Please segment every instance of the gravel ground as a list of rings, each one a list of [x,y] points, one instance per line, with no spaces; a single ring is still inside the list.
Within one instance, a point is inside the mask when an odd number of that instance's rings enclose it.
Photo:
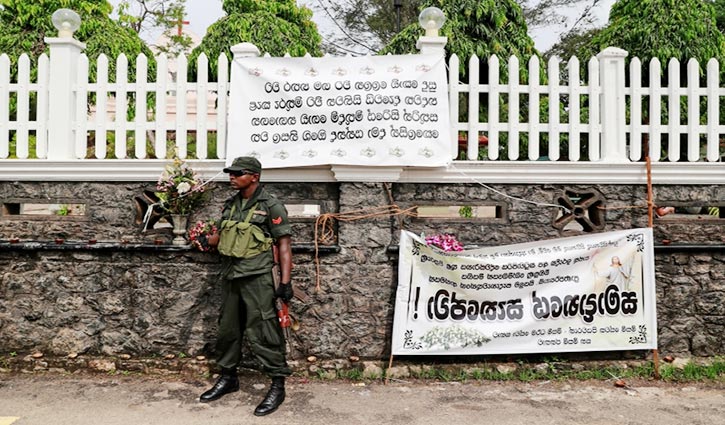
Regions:
[[[0,425],[85,425],[242,424],[450,424],[601,424],[712,425],[725,424],[725,384],[673,384],[654,381],[627,382],[627,388],[618,388],[610,381],[584,381],[486,382],[447,383],[431,381],[394,381],[390,384],[310,380],[294,377],[287,380],[287,400],[278,411],[264,418],[253,417],[252,411],[265,394],[267,380],[256,374],[242,376],[242,390],[209,404],[198,403],[198,396],[211,384],[210,380],[180,377],[96,375],[15,374],[0,374]]]

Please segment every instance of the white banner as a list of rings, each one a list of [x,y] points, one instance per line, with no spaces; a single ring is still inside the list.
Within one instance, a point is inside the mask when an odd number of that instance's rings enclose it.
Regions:
[[[636,229],[530,243],[457,252],[444,252],[428,246],[417,235],[401,231],[398,285],[393,330],[392,353],[396,355],[451,354],[464,355],[655,349],[657,345],[653,242],[651,229]]]
[[[249,155],[257,157],[265,168],[334,164],[373,166],[444,166],[451,161],[451,137],[449,123],[448,97],[444,57],[436,55],[400,55],[395,56],[338,57],[332,58],[246,58],[233,61],[230,95],[230,120],[227,165],[236,157]]]

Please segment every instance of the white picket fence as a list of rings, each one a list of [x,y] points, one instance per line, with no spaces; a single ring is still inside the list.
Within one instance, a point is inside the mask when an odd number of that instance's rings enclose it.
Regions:
[[[719,81],[719,64],[713,59],[707,63],[706,85],[701,86],[699,64],[694,60],[687,63],[687,87],[680,87],[680,64],[673,59],[667,67],[668,87],[660,87],[662,68],[656,59],[649,64],[649,87],[641,86],[642,64],[635,57],[629,67],[631,85],[625,85],[625,51],[611,47],[587,62],[588,81],[580,81],[580,62],[574,57],[568,62],[563,85],[558,58],[548,61],[546,84],[541,84],[539,57],[532,57],[528,64],[528,81],[521,83],[519,58],[511,57],[506,64],[508,78],[502,82],[500,61],[495,55],[483,63],[475,55],[469,59],[467,73],[477,77],[483,65],[488,68],[488,82],[472,78],[469,84],[459,82],[459,57],[451,56],[449,64],[451,137],[457,161],[442,174],[440,170],[395,167],[391,170],[379,168],[371,172],[333,166],[302,169],[294,180],[374,180],[452,182],[478,178],[491,182],[585,182],[642,183],[645,177],[642,164],[643,138],[648,138],[656,184],[706,183],[725,184],[724,149],[720,139],[725,129],[720,123],[719,102],[724,94]],[[208,81],[208,59],[202,55],[197,64],[197,82],[186,81],[187,61],[183,55],[177,59],[177,79],[169,80],[167,58],[158,56],[155,82],[149,82],[148,59],[142,55],[135,59],[136,82],[128,81],[126,56],[116,58],[116,76],[109,78],[109,58],[98,57],[96,81],[89,81],[89,62],[80,43],[72,39],[50,39],[51,55],[38,58],[38,77],[31,82],[30,59],[25,54],[13,65],[6,55],[0,55],[0,180],[37,179],[40,168],[53,179],[152,179],[158,175],[159,160],[170,156],[167,140],[174,140],[176,153],[180,158],[191,158],[204,174],[213,174],[225,160],[229,79],[229,64],[225,55],[219,56],[217,82]],[[464,99],[468,109],[468,120],[459,120],[459,97]],[[686,122],[681,122],[681,99],[687,100]],[[686,158],[680,158],[681,138],[686,133]],[[11,81],[11,66],[17,66],[17,80]],[[547,116],[540,116],[540,105],[548,104]],[[215,152],[210,152],[209,134],[214,136]],[[705,113],[699,108],[704,97],[707,105]],[[290,179],[287,170],[276,179]],[[147,103],[150,94],[155,98],[150,109]],[[662,103],[666,101],[667,113],[663,118]],[[465,135],[467,142],[459,144],[458,139]],[[11,117],[11,101],[17,113]],[[483,109],[487,119],[478,120]],[[650,109],[642,110],[646,99]],[[192,138],[194,149],[188,152]]]
[[[137,78],[135,82],[128,81],[128,59],[122,54],[116,60],[116,73],[113,84],[109,80],[109,60],[104,54],[97,59],[97,81],[89,82],[89,60],[84,54],[79,57],[75,87],[75,119],[72,126],[74,141],[73,157],[80,160],[87,158],[144,159],[150,157],[167,158],[167,138],[170,133],[175,136],[177,155],[187,158],[187,135],[194,133],[196,140],[195,158],[208,159],[208,131],[216,133],[219,158],[223,159],[226,142],[226,114],[229,80],[229,65],[226,56],[221,55],[218,62],[219,82],[211,83],[208,78],[208,59],[202,54],[198,61],[198,82],[186,82],[187,68],[186,58],[181,55],[176,62],[178,79],[169,81],[168,60],[163,55],[156,58],[156,82],[148,82],[148,57],[139,54],[135,62]],[[30,58],[23,54],[18,61],[17,82],[10,82],[10,64],[7,55],[0,56],[0,159],[12,157],[22,159],[35,158],[48,160],[48,100],[49,60],[45,54],[39,57],[37,82],[30,82]],[[15,94],[17,115],[13,119],[9,118],[11,93]],[[36,155],[30,156],[30,135],[35,138]],[[128,119],[130,93],[134,102],[132,120]],[[155,96],[154,106],[149,110],[147,103],[149,93]],[[109,133],[113,133],[113,152],[109,153]],[[129,141],[135,146],[133,152],[127,152]],[[37,109],[35,119],[30,118],[31,109]],[[208,118],[212,113],[216,118],[210,126]],[[87,107],[90,97],[94,99],[91,110]],[[15,149],[12,153],[9,148],[14,138]],[[209,109],[210,101],[219,108]],[[189,122],[189,115],[196,116],[193,122]],[[147,141],[154,144],[147,149]]]
[[[187,57],[181,56],[176,60],[177,76],[176,81],[168,81],[168,59],[163,55],[156,58],[156,82],[148,82],[148,59],[143,55],[139,55],[136,60],[137,82],[128,82],[128,60],[123,54],[117,58],[115,83],[110,83],[108,76],[108,58],[104,55],[99,56],[97,63],[97,83],[88,82],[88,57],[81,55],[78,75],[76,113],[77,118],[86,116],[85,108],[91,94],[95,95],[96,101],[93,115],[89,120],[79,119],[74,128],[76,158],[87,157],[87,133],[93,132],[95,158],[102,159],[107,157],[107,132],[113,131],[115,149],[112,156],[118,159],[124,159],[130,156],[136,159],[144,159],[148,157],[167,158],[167,140],[170,131],[174,134],[176,154],[181,158],[188,158],[187,142],[191,130],[196,139],[194,158],[208,159],[208,133],[210,129],[216,132],[219,158],[224,158],[224,148],[226,144],[226,114],[229,80],[229,64],[226,56],[221,55],[218,61],[218,83],[210,83],[208,77],[208,58],[202,53],[197,62],[197,82],[188,83],[187,78]],[[127,94],[132,94],[135,101],[134,120],[128,121],[127,117],[128,109]],[[149,92],[155,95],[153,118],[149,119],[147,100]],[[207,115],[211,111],[216,114],[216,125],[209,128]],[[113,100],[113,119],[108,119],[108,100]],[[218,104],[218,110],[210,111],[208,106],[210,97]],[[147,152],[149,134],[153,134],[153,151]],[[134,151],[131,156],[127,151],[127,141],[134,142]],[[195,121],[189,123],[189,111],[194,108]],[[188,93],[193,93],[194,104],[190,104]],[[131,139],[126,135],[133,130]],[[173,109],[173,113],[169,114],[169,109]]]
[[[529,84],[523,85],[519,82],[519,59],[513,55],[507,62],[508,82],[500,82],[500,61],[495,55],[487,61],[489,80],[488,84],[472,83],[467,85],[458,83],[459,58],[454,55],[449,63],[451,118],[458,116],[458,93],[468,92],[468,121],[457,123],[456,130],[471,134],[486,133],[488,141],[488,160],[499,160],[499,141],[501,134],[507,134],[506,160],[519,160],[523,156],[532,161],[541,160],[542,154],[554,162],[561,158],[562,134],[567,135],[567,161],[579,161],[581,153],[581,135],[586,135],[589,161],[600,161],[609,146],[602,146],[602,133],[612,132],[615,136],[615,143],[625,146],[628,160],[637,161],[643,160],[642,143],[645,134],[649,140],[649,155],[652,161],[680,161],[681,134],[687,134],[687,161],[719,162],[725,154],[720,138],[725,132],[725,126],[720,124],[719,103],[724,90],[719,87],[719,63],[713,58],[706,65],[706,87],[700,86],[700,66],[694,58],[687,63],[687,87],[680,87],[680,62],[672,58],[667,67],[669,87],[661,87],[662,69],[659,59],[653,58],[649,64],[649,87],[642,87],[642,62],[636,57],[629,65],[630,85],[625,88],[621,67],[623,63],[601,64],[597,57],[590,58],[587,69],[589,80],[584,84],[580,82],[581,64],[575,56],[566,65],[568,85],[560,85],[560,63],[558,58],[551,58],[547,65],[547,85],[541,85],[539,73],[539,58],[534,56],[528,63]],[[488,98],[488,122],[479,122],[479,97],[469,93],[485,93]],[[520,122],[521,95],[528,95],[528,122]],[[588,122],[581,122],[582,98],[595,99],[600,97],[602,102],[588,102]],[[478,75],[481,61],[475,55],[469,59],[468,75]],[[504,94],[507,98],[508,120],[501,122],[499,114],[500,99]],[[475,136],[467,148],[467,158],[476,158],[480,145]],[[539,107],[544,96],[548,101],[548,121],[542,123]],[[687,100],[687,123],[681,122],[680,98]],[[522,133],[528,135],[528,151],[522,154],[519,150]],[[540,152],[543,133],[548,136],[548,152]],[[700,114],[701,97],[707,98],[706,117]],[[566,105],[568,122],[561,122],[560,107]],[[662,104],[667,101],[666,124],[663,124]],[[623,58],[622,51],[602,52],[607,59],[610,53]],[[643,110],[643,98],[649,99],[649,110]],[[627,113],[630,119],[625,123],[623,113]],[[650,122],[642,122],[645,116]]]

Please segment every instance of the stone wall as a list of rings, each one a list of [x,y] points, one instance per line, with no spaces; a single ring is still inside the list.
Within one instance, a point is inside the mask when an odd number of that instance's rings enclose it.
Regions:
[[[172,236],[169,228],[139,231],[133,200],[149,183],[62,183],[0,182],[0,202],[79,202],[87,204],[85,217],[48,217],[31,219],[0,215],[0,353],[39,350],[60,355],[70,353],[156,355],[182,352],[189,355],[212,354],[219,298],[216,255],[167,246]],[[440,203],[500,206],[500,218],[464,220],[381,217],[338,223],[334,247],[323,247],[318,259],[320,283],[316,288],[317,264],[310,248],[314,242],[314,223],[308,219],[295,222],[293,282],[310,297],[305,301],[294,301],[292,310],[302,327],[291,337],[292,357],[344,358],[353,355],[377,360],[388,356],[396,278],[398,233],[401,227],[417,233],[453,233],[467,245],[498,245],[547,239],[581,232],[555,229],[556,208],[515,201],[473,184],[383,184],[379,183],[299,184],[267,184],[269,190],[288,203],[320,203],[323,212],[352,211],[394,203],[402,207]],[[656,268],[660,351],[701,356],[725,355],[725,220],[713,218],[673,219],[666,217],[655,220]],[[603,231],[647,226],[646,209],[631,207],[645,205],[645,186],[622,186],[494,185],[498,191],[541,204],[553,204],[565,190],[581,193],[595,192],[602,200]],[[725,191],[722,187],[702,186],[676,187],[655,187],[658,205],[725,205]],[[232,194],[224,185],[217,187],[208,206],[193,218],[212,218],[218,214],[223,200]]]

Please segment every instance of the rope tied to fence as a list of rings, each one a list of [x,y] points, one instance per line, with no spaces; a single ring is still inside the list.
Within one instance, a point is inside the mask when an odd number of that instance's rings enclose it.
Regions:
[[[387,217],[417,217],[417,205],[406,209],[402,209],[398,206],[393,204],[383,206],[336,213],[324,213],[319,215],[316,220],[314,231],[315,255],[316,279],[316,290],[320,291],[320,276],[319,243],[326,245],[335,242],[335,232],[334,227],[335,221],[342,222],[350,222],[372,218]]]

